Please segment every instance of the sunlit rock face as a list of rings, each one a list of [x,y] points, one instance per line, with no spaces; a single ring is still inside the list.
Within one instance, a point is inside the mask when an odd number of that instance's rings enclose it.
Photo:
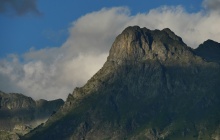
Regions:
[[[91,140],[104,139],[118,140],[125,139],[137,140],[144,139],[150,140],[169,139],[173,140],[184,139],[201,139],[209,140],[213,138],[217,139],[219,135],[218,132],[220,124],[220,112],[219,108],[220,104],[220,64],[211,60],[207,61],[203,55],[199,55],[196,51],[190,48],[176,35],[170,29],[156,30],[152,30],[135,26],[126,28],[121,34],[116,37],[111,49],[107,60],[101,69],[82,87],[78,87],[68,96],[67,100],[61,108],[54,114],[49,119],[45,124],[38,127],[38,128],[21,138],[23,139],[40,140],[38,139],[46,140],[50,139],[55,140],[65,139],[69,140],[87,139]]]
[[[161,30],[153,30],[153,31],[146,28],[141,28],[137,26],[133,27],[129,27],[124,30],[116,39],[112,46],[108,59],[110,61],[112,61],[120,63],[124,61],[136,61],[153,60],[157,60],[164,63],[166,61],[170,62],[175,61],[179,61],[185,63],[190,63],[188,62],[195,60],[191,58],[194,57],[193,53],[192,53],[190,48],[183,42],[181,38],[175,35],[171,30],[167,28],[160,31]]]

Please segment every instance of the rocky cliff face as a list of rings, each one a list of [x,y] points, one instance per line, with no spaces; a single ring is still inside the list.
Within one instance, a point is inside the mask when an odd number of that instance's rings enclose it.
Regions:
[[[69,139],[73,140],[84,139],[110,139],[114,140],[129,139],[147,139],[151,140],[166,139],[171,139],[175,140],[182,139],[215,139],[219,137],[220,115],[220,89],[219,85],[220,65],[214,62],[210,62],[198,55],[182,41],[182,39],[173,33],[170,29],[158,30],[151,30],[135,26],[126,28],[116,39],[111,48],[107,61],[104,65],[83,87],[75,89],[68,97],[63,107],[56,113],[44,124],[22,138],[34,140],[41,139]]]
[[[40,124],[46,121],[52,114],[53,113],[58,110],[61,105],[63,105],[64,101],[60,99],[52,101],[41,100],[37,101],[36,101],[29,97],[16,93],[6,93],[0,92],[0,132],[1,130],[0,137],[2,139],[6,139],[6,138],[2,138],[5,133],[5,137],[9,135],[9,133],[12,137],[16,133],[22,135],[28,132],[35,127]],[[11,138],[14,139],[16,138]]]

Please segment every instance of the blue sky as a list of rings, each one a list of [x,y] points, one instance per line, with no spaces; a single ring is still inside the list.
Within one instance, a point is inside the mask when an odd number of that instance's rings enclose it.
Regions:
[[[91,1],[87,0],[82,1],[68,0],[55,0],[51,1],[39,0],[0,0],[0,90],[6,92],[11,92],[22,93],[35,99],[43,98],[46,99],[52,99],[61,98],[65,100],[68,94],[73,92],[74,88],[83,86],[103,65],[106,60],[108,53],[115,38],[119,34],[128,26],[136,25],[148,28],[152,30],[157,29],[169,28],[182,38],[187,45],[194,48],[208,39],[211,39],[220,42],[220,30],[219,26],[220,20],[220,0],[154,0],[136,1],[132,0],[122,1],[110,0],[106,1],[96,0]]]
[[[38,14],[30,9],[25,12],[21,15],[18,15],[9,4],[4,7],[8,7],[6,11],[0,13],[0,43],[1,49],[0,54],[0,58],[4,57],[8,54],[14,53],[21,54],[27,51],[32,47],[38,49],[46,47],[54,47],[59,46],[65,41],[68,36],[68,30],[70,23],[74,21],[85,14],[100,10],[104,7],[110,8],[112,7],[125,6],[129,7],[132,16],[138,13],[143,13],[147,12],[151,9],[159,7],[163,5],[167,5],[172,6],[182,5],[187,11],[192,12],[199,11],[202,7],[202,1],[200,0],[161,0],[137,0],[139,1],[129,0],[125,1],[111,0],[106,1],[94,0],[92,2],[88,0],[79,1],[73,0],[63,0],[65,1],[57,0],[50,1],[40,0],[35,1],[36,7],[39,13]],[[23,1],[25,4],[25,0],[20,0]],[[19,4],[16,5],[19,6]]]

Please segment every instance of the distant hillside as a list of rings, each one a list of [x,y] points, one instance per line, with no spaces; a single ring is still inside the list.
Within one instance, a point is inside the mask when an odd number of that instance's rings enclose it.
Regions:
[[[14,135],[13,136],[15,140],[15,133],[19,134],[17,135],[22,135],[28,132],[35,127],[44,122],[63,105],[64,101],[61,99],[51,101],[41,100],[36,101],[29,97],[16,93],[4,93],[0,91],[0,139],[6,139],[7,136],[8,138],[8,134]]]

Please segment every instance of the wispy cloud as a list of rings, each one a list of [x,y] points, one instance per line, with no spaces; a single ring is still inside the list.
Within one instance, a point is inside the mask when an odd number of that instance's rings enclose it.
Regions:
[[[204,41],[210,38],[217,41],[220,41],[220,30],[219,26],[220,20],[220,15],[215,12],[210,11],[206,13],[204,10],[194,13],[188,13],[180,6],[174,7],[165,6],[155,9],[153,9],[146,13],[140,13],[136,15],[131,15],[129,9],[125,7],[104,8],[98,11],[87,14],[74,21],[69,29],[69,38],[59,47],[40,49],[42,50],[29,49],[31,50],[22,56],[24,60],[21,63],[18,56],[13,55],[0,61],[0,84],[0,90],[8,92],[21,92],[36,99],[43,98],[50,99],[61,98],[66,99],[68,93],[72,92],[75,87],[84,85],[91,76],[101,68],[106,59],[111,46],[115,38],[122,30],[128,26],[137,25],[151,29],[158,29],[169,28],[175,32],[178,35],[182,37],[184,42],[194,48]]]
[[[33,14],[38,16],[42,14],[38,9],[36,4],[36,0],[0,0],[0,14],[7,14],[11,15],[22,16],[29,13]]]

